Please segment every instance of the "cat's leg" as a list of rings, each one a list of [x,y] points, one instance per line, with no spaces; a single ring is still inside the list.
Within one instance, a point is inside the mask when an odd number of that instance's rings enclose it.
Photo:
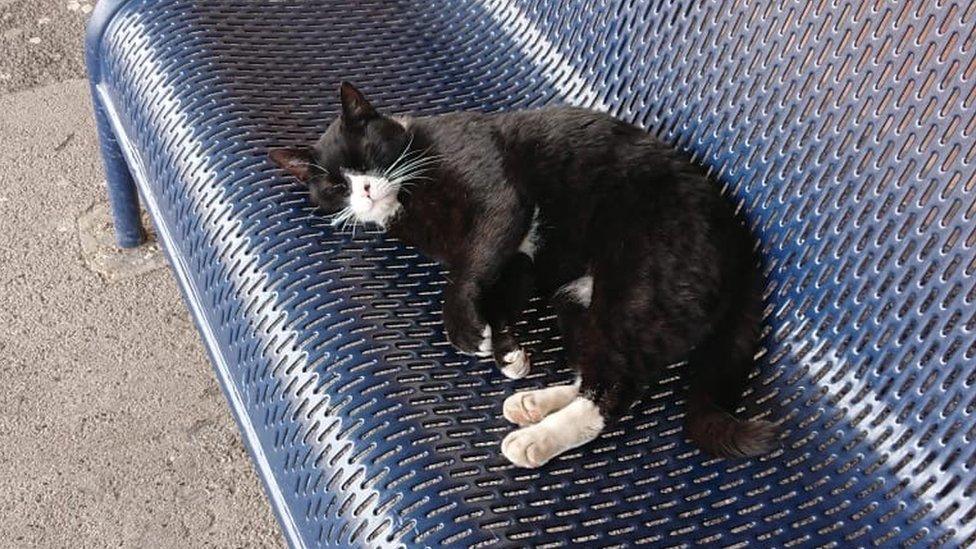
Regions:
[[[525,426],[507,435],[502,442],[502,452],[513,464],[527,468],[540,467],[555,457],[567,451],[584,445],[597,438],[607,425],[616,420],[637,398],[643,387],[642,379],[632,379],[627,374],[626,360],[618,353],[605,354],[602,362],[581,365],[581,378],[578,393],[560,409],[550,413],[536,423]],[[548,393],[546,403],[551,407],[562,403],[557,398],[569,396],[570,392]],[[506,411],[506,417],[518,415],[519,410]],[[505,404],[516,409],[515,402]],[[523,412],[519,419],[528,414]],[[516,394],[510,400],[520,396]]]
[[[575,352],[568,359],[579,367],[580,377],[575,394],[562,388],[543,389],[546,393],[532,395],[532,399],[522,398],[517,394],[506,400],[504,411],[508,419],[532,419],[543,416],[539,421],[510,433],[502,442],[502,453],[515,465],[528,468],[540,467],[553,458],[569,450],[583,445],[595,439],[608,423],[624,401],[629,405],[639,391],[641,383],[624,383],[628,369],[625,356],[614,349],[601,326],[614,327],[602,322],[592,310],[586,310],[575,328],[579,339],[574,345]],[[545,409],[539,405],[537,396],[544,396]],[[564,391],[558,393],[553,390],[560,389]],[[571,395],[571,400],[564,402]]]
[[[567,356],[577,356],[579,351],[578,346],[580,340],[586,314],[590,305],[592,290],[592,275],[583,275],[561,286],[551,295],[550,303],[556,312],[560,333],[565,351]]]
[[[557,314],[559,327],[566,355],[572,357],[577,356],[579,351],[577,344],[581,338],[581,332],[590,302],[590,294],[592,290],[592,277],[587,274],[560,286],[551,296],[551,303]],[[538,390],[522,391],[507,398],[503,406],[503,414],[510,422],[523,426],[539,422],[550,413],[560,410],[571,402],[579,394],[580,378],[573,385],[557,386]]]
[[[593,323],[592,314],[587,314],[584,326],[581,330],[580,352],[575,358],[580,370],[579,390],[568,403],[560,402],[560,398],[570,396],[570,391],[545,394],[547,408],[565,404],[562,408],[550,413],[536,423],[526,426],[507,435],[502,443],[502,453],[515,465],[528,468],[540,467],[558,455],[592,441],[613,421],[629,408],[642,391],[646,380],[635,372],[634,366]],[[543,415],[531,408],[538,408],[537,399],[531,403],[512,401],[520,395],[516,394],[505,402],[505,416],[511,420]],[[523,412],[519,407],[530,409]],[[550,388],[543,391],[563,388]]]
[[[590,303],[590,294],[592,290],[592,277],[585,275],[560,286],[551,296],[551,303],[557,314],[560,331],[567,356],[573,357],[578,355],[577,344],[581,337],[580,332],[584,325],[583,321]],[[579,376],[574,384],[550,387],[537,390],[521,391],[507,398],[503,405],[503,413],[506,419],[521,426],[537,423],[548,415],[561,409],[574,400],[578,394],[581,380]]]
[[[633,333],[643,331],[626,317],[630,310],[624,305],[630,298],[628,286],[618,285],[613,292],[601,291],[597,280],[587,275],[572,281],[555,292],[554,298],[565,297],[560,308],[565,316],[561,321],[571,332],[571,340],[567,345],[569,359],[580,371],[579,391],[563,408],[551,412],[538,422],[509,434],[502,442],[502,453],[513,463],[522,467],[533,468],[541,466],[560,454],[594,440],[607,425],[625,412],[641,393],[647,381],[648,370],[659,364],[645,363],[643,350],[634,347]],[[518,411],[517,400],[507,404],[506,416],[537,417],[542,414],[534,410]],[[651,326],[664,319],[649,318]],[[662,354],[673,354],[672,349],[662,349]]]
[[[492,209],[501,212],[511,209],[511,218],[499,219],[497,214],[480,217],[467,235],[468,244],[457,252],[453,259],[444,296],[443,320],[446,334],[450,342],[463,353],[476,354],[487,354],[496,338],[504,340],[503,330],[493,330],[485,313],[486,292],[496,287],[511,259],[519,254],[519,245],[531,223],[532,215],[526,204],[521,204],[514,188],[500,187],[493,199]]]
[[[490,336],[490,328],[481,316],[478,305],[482,293],[477,280],[452,272],[450,277],[457,280],[449,282],[444,291],[443,324],[449,340],[461,353],[476,354],[487,345],[486,341]]]
[[[483,295],[482,309],[490,329],[488,341],[479,349],[494,357],[496,363],[503,374],[512,379],[518,379],[528,374],[530,367],[529,356],[515,338],[513,327],[532,294],[533,266],[530,256],[518,252],[506,263],[498,280]]]

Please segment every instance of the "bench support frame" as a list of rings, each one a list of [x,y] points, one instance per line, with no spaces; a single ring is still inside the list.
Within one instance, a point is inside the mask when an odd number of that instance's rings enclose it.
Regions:
[[[141,220],[138,190],[116,136],[98,88],[101,82],[101,60],[98,56],[98,46],[105,28],[117,10],[124,4],[126,0],[103,0],[97,3],[87,28],[86,43],[86,63],[91,85],[91,93],[101,152],[106,175],[107,189],[113,217],[117,246],[124,248],[134,248],[145,242],[147,236]]]

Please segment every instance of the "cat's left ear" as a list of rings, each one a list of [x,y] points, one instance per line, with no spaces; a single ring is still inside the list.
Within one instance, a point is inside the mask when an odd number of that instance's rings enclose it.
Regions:
[[[361,92],[350,83],[343,81],[340,85],[340,98],[342,109],[342,121],[351,127],[361,127],[371,119],[379,116],[378,112],[372,106]]]
[[[314,150],[309,147],[286,147],[284,148],[276,148],[269,150],[269,157],[273,161],[280,167],[298,179],[300,182],[305,183],[311,178],[312,172],[312,166],[315,162]]]

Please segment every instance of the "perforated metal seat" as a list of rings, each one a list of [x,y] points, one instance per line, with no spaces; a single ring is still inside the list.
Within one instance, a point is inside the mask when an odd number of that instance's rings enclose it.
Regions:
[[[780,546],[925,544],[970,545],[976,535],[976,447],[976,285],[976,171],[976,3],[849,1],[704,1],[485,2],[173,0],[99,3],[88,36],[89,64],[120,243],[133,246],[140,238],[134,180],[159,232],[289,543],[302,545],[603,546],[694,544]],[[497,447],[511,427],[501,417],[501,400],[514,391],[569,379],[550,310],[537,301],[520,329],[534,356],[535,374],[517,383],[502,378],[490,363],[461,357],[445,342],[439,321],[441,274],[434,263],[378,233],[338,234],[311,211],[305,193],[266,161],[266,146],[311,141],[336,112],[335,90],[340,79],[351,79],[388,111],[427,113],[464,109],[516,109],[564,101],[610,111],[690,151],[722,181],[760,236],[768,280],[765,346],[744,414],[783,420],[782,450],[752,462],[709,459],[682,439],[681,367],[653,386],[631,415],[591,444],[532,472],[508,466]]]

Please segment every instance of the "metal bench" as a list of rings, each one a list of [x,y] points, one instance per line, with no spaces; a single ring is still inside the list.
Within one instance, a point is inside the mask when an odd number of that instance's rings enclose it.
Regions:
[[[976,277],[976,36],[976,4],[953,0],[920,3],[842,0],[767,2],[725,0],[564,2],[539,0],[388,1],[103,0],[93,13],[87,41],[89,71],[120,246],[140,243],[139,198],[153,219],[284,532],[292,546],[680,546],[686,544],[771,546],[970,545],[976,535]],[[313,214],[304,191],[267,162],[266,147],[312,140],[336,112],[335,88],[340,79],[351,79],[387,110],[428,114],[461,109],[514,109],[566,102],[598,108],[641,125],[709,165],[761,237],[768,284],[763,352],[744,414],[782,420],[782,448],[752,462],[709,459],[682,438],[680,366],[653,387],[632,414],[591,444],[534,471],[511,467],[497,446],[510,427],[501,416],[502,399],[516,390],[568,380],[551,311],[536,301],[519,329],[534,356],[534,374],[516,383],[504,379],[491,364],[460,356],[445,342],[440,325],[440,270],[417,252],[374,233],[341,234]]]

